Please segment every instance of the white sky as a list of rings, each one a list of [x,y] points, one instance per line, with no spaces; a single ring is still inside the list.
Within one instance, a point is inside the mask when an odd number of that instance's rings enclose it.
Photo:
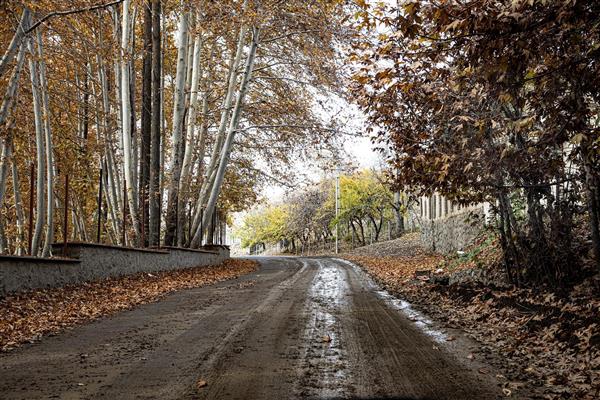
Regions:
[[[343,135],[343,147],[349,158],[347,161],[358,169],[378,168],[381,164],[381,159],[378,153],[374,151],[371,141],[368,136],[359,136]],[[334,113],[339,117],[346,121],[344,131],[348,133],[357,134],[365,132],[366,128],[366,124],[364,116],[357,106],[351,104],[336,96],[334,96],[326,101],[333,105],[332,109],[328,111],[322,110],[321,114],[324,121],[326,121],[332,117],[328,113]],[[281,199],[290,189],[276,184],[272,184],[265,187],[262,193],[263,197],[270,202],[275,202]],[[332,172],[316,169],[302,163],[295,166],[294,170],[302,171],[310,181],[317,182]]]

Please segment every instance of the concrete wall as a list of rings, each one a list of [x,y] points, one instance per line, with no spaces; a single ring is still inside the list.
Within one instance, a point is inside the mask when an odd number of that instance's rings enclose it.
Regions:
[[[54,287],[144,272],[153,272],[179,269],[218,264],[229,257],[229,248],[225,246],[216,246],[195,250],[179,248],[141,249],[86,243],[69,243],[64,254],[62,244],[55,244],[53,252],[64,258],[45,259],[33,257],[0,256],[0,296],[9,293],[32,289]]]
[[[448,253],[464,249],[481,233],[485,225],[485,217],[484,206],[480,205],[462,213],[454,214],[444,218],[440,218],[432,220],[423,220],[421,230],[421,240],[423,244],[427,249],[443,253]]]

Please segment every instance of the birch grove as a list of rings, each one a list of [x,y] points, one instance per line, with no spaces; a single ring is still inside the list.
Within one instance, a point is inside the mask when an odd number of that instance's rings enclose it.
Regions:
[[[11,2],[1,6],[4,30],[0,31],[0,123],[1,135],[0,186],[2,242],[5,253],[52,256],[55,242],[78,240],[130,246],[166,246],[197,247],[210,242],[217,213],[222,225],[231,213],[248,208],[257,199],[261,186],[270,182],[289,179],[287,171],[297,159],[311,157],[336,148],[335,126],[319,117],[316,96],[322,91],[337,91],[340,86],[335,38],[345,34],[343,2],[322,0],[309,4],[303,1],[277,2],[242,1],[126,0],[104,3],[82,0],[65,3],[45,0]],[[65,183],[68,174],[70,185],[67,194]]]

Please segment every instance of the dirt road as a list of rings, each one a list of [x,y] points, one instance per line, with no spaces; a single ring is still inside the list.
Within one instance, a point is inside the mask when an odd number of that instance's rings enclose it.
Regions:
[[[332,399],[494,399],[502,397],[493,374],[486,369],[484,374],[477,372],[484,366],[468,358],[470,342],[461,338],[451,341],[405,303],[394,299],[378,289],[358,268],[341,260],[290,258],[264,258],[259,271],[241,278],[212,286],[175,293],[157,303],[140,306],[133,310],[83,326],[0,356],[0,399],[282,399],[305,398]],[[197,389],[199,380],[208,384]]]

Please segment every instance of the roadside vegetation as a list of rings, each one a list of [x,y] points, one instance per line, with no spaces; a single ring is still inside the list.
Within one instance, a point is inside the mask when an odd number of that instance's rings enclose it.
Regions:
[[[438,192],[454,202],[467,204],[487,201],[495,212],[494,224],[502,253],[504,270],[510,282],[520,287],[550,285],[558,288],[572,285],[583,277],[600,271],[600,65],[599,61],[600,25],[600,3],[592,0],[570,1],[519,0],[511,1],[405,1],[396,5],[364,2],[357,27],[364,35],[356,39],[350,59],[356,65],[351,90],[356,101],[367,116],[380,147],[387,150],[394,187],[415,194]]]
[[[547,287],[518,288],[509,283],[502,266],[502,255],[498,240],[483,234],[462,256],[443,256],[426,252],[419,244],[419,237],[412,234],[393,241],[393,246],[383,242],[341,256],[363,267],[374,280],[391,293],[412,303],[447,328],[461,329],[481,344],[469,357],[490,362],[503,373],[498,375],[506,397],[522,398],[524,391],[546,399],[596,399],[600,393],[600,329],[598,320],[600,279],[588,279],[567,290],[551,290]],[[482,369],[483,375],[490,372]]]
[[[393,193],[385,182],[386,177],[380,172],[369,170],[363,170],[323,180],[302,190],[295,191],[279,202],[260,205],[246,215],[235,234],[241,241],[242,248],[247,248],[252,252],[259,252],[269,245],[278,245],[278,251],[293,254],[302,254],[333,251],[338,227],[339,245],[345,248],[356,247],[401,235],[409,227],[405,227],[405,216],[414,216],[409,209],[410,200],[404,193]],[[336,179],[339,179],[339,191],[336,192]],[[338,197],[338,206],[336,215],[336,193]]]

